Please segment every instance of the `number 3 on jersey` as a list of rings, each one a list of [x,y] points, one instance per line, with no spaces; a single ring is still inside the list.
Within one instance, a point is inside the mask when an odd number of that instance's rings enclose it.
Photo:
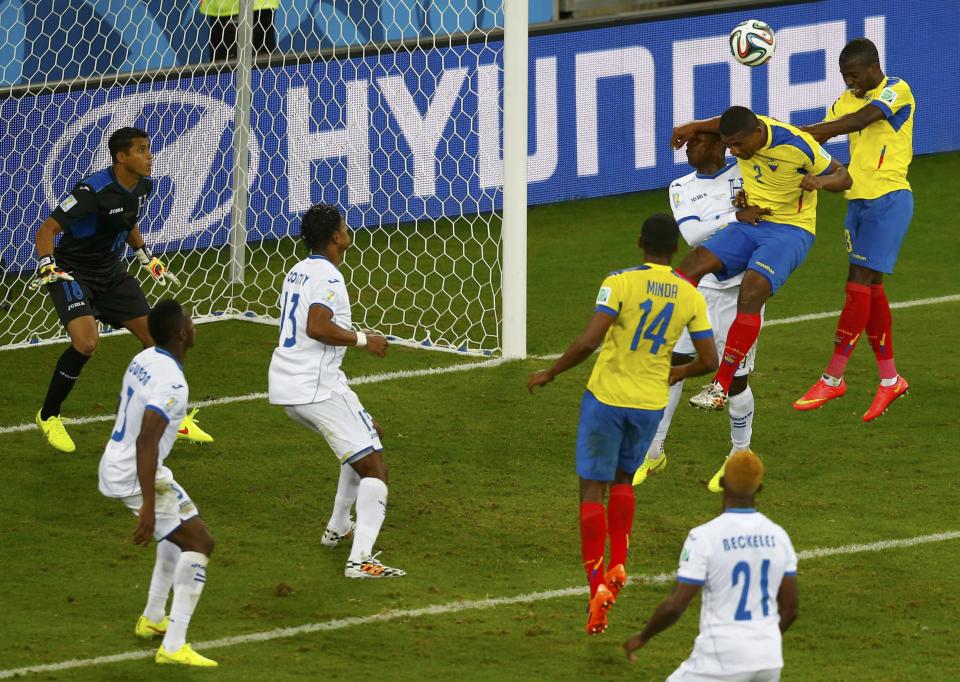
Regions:
[[[638,306],[643,313],[630,346],[631,351],[637,350],[642,339],[651,341],[650,353],[655,355],[666,342],[666,332],[674,311],[674,302],[667,303],[647,325],[647,320],[653,309],[654,303],[652,299],[647,299]]]
[[[297,306],[300,297],[300,293],[294,293],[290,298],[290,307],[289,318],[287,315],[287,301],[288,295],[284,294],[284,301],[281,314],[280,323],[282,346],[286,348],[293,347],[296,343],[297,322],[296,317]],[[286,327],[287,320],[289,320],[291,328],[289,337],[284,337],[284,331]]]

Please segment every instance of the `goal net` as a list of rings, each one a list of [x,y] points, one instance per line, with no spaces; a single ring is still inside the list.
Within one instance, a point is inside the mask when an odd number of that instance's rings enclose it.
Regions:
[[[0,346],[13,347],[62,339],[65,334],[49,301],[26,288],[37,266],[33,238],[40,223],[80,179],[111,164],[105,140],[122,125],[144,128],[152,137],[154,190],[139,220],[147,242],[184,284],[173,293],[201,320],[240,319],[277,324],[281,277],[305,252],[296,238],[300,215],[314,202],[338,205],[355,235],[343,269],[352,296],[356,328],[377,330],[405,343],[472,353],[495,353],[501,350],[501,216],[503,89],[503,13],[466,0],[420,3],[413,0],[322,1],[282,0],[275,11],[241,0],[234,16],[203,15],[193,0],[72,0],[48,4],[6,0],[0,3],[0,129],[3,165],[0,169],[0,254],[4,267],[1,294],[9,308],[0,314]],[[154,284],[129,251],[123,256],[152,303],[171,292]],[[223,11],[231,2],[203,0],[206,12]]]

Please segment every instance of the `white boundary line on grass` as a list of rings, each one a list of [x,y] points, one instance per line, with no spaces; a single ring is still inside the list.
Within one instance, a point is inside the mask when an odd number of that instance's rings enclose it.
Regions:
[[[465,363],[438,368],[430,368],[415,370],[406,370],[362,376],[348,380],[349,385],[359,385],[393,380],[454,373],[499,366],[509,361],[503,358],[493,358],[487,360]],[[204,407],[267,399],[267,393],[259,392],[208,400],[191,402],[191,407]],[[764,327],[792,324],[814,320],[836,317],[842,311],[829,311],[764,321]],[[890,303],[890,308],[905,308],[960,301],[960,294]],[[65,424],[84,424],[111,421],[117,417],[113,414],[64,419]],[[16,425],[0,427],[0,435],[38,430],[35,422],[26,422]],[[558,358],[560,353],[530,356],[531,359],[552,360]]]
[[[275,640],[318,632],[338,630],[355,626],[453,613],[470,610],[484,610],[505,606],[543,601],[587,594],[587,586],[583,586],[478,600],[465,600],[413,609],[393,610],[367,616],[350,617],[199,642],[194,646],[200,651]],[[806,560],[867,552],[875,552],[924,544],[960,539],[960,531],[956,530],[901,539],[883,540],[870,543],[804,550],[798,553],[799,560]],[[154,657],[155,651],[150,649],[84,659],[73,659],[56,663],[42,664],[13,669],[0,670],[0,679],[35,673],[52,672],[148,658]],[[664,584],[674,580],[674,573],[663,573],[655,575],[630,577],[631,583]]]

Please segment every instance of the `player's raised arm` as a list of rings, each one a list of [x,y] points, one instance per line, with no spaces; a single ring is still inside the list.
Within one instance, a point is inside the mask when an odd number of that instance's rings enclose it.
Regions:
[[[832,120],[824,121],[819,123],[801,127],[801,129],[814,137],[817,141],[822,143],[834,137],[855,132],[861,131],[873,123],[884,119],[886,115],[879,107],[868,104],[859,110]]]
[[[333,321],[333,310],[320,303],[311,306],[308,315],[306,332],[310,338],[330,346],[352,346],[363,348],[379,357],[384,357],[389,344],[384,336],[374,333],[355,332],[342,328]]]
[[[692,137],[698,133],[704,133],[719,134],[720,129],[719,125],[720,117],[716,117],[708,119],[700,120],[695,120],[674,128],[672,132],[671,141],[671,145],[676,149],[682,148]]]
[[[155,484],[159,453],[159,443],[169,423],[165,416],[150,407],[144,410],[140,432],[136,441],[136,452],[137,474],[143,501],[139,513],[137,526],[134,532],[133,543],[144,546],[148,545],[153,537],[155,525]]]
[[[557,361],[548,369],[535,372],[528,376],[527,387],[532,394],[534,388],[549,383],[559,374],[578,365],[598,349],[615,318],[608,312],[597,311],[590,319],[586,327]]]

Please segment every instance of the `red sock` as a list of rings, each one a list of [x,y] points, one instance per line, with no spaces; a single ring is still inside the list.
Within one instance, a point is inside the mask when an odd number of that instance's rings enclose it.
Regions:
[[[608,533],[609,531],[611,556],[609,563],[610,567],[626,563],[630,536],[634,520],[635,502],[633,486],[629,484],[617,484],[611,486],[607,509]]]
[[[746,355],[754,345],[759,335],[761,324],[761,318],[759,314],[738,313],[728,332],[725,347],[714,380],[720,383],[725,393],[728,392],[735,373]]]
[[[603,504],[595,502],[583,502],[580,507],[581,552],[584,566],[590,586],[590,596],[594,596],[598,586],[603,582],[604,574],[604,553],[606,542],[606,523],[605,512]]]
[[[695,287],[697,287],[701,278],[699,277],[694,278],[688,275],[681,270],[677,269],[673,271],[682,279],[686,281]]]
[[[875,284],[870,287],[871,297],[870,315],[866,325],[867,336],[875,354],[881,379],[891,379],[896,377],[898,373],[895,365],[892,338],[892,317],[888,301],[882,284]]]
[[[865,285],[850,282],[846,283],[846,302],[839,319],[835,339],[834,353],[826,369],[826,373],[833,377],[838,378],[842,377],[850,357],[866,325],[871,312],[871,288]]]

